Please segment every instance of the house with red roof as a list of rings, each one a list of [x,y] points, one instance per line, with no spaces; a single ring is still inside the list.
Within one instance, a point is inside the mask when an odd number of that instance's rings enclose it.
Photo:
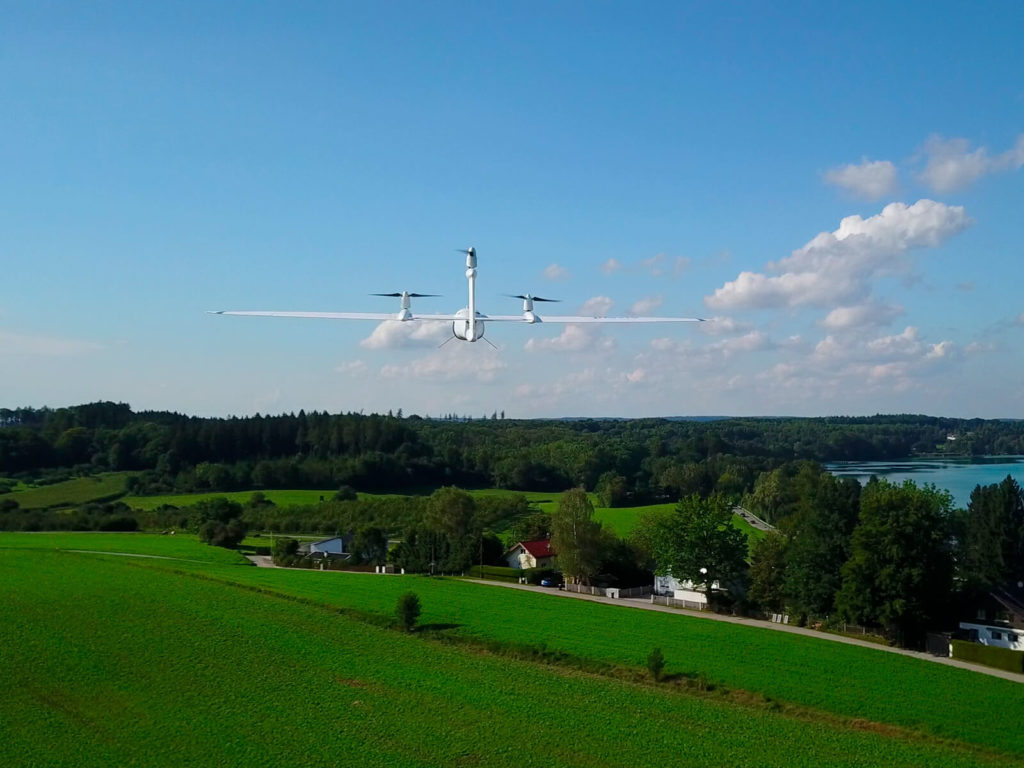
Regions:
[[[518,542],[507,551],[505,556],[509,567],[518,569],[539,568],[546,568],[553,567],[556,554],[551,548],[551,543],[549,538],[535,541]]]

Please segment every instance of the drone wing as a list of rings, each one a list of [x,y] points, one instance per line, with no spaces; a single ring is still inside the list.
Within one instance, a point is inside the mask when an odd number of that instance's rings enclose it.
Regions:
[[[348,320],[395,321],[406,322],[416,320],[439,321],[451,321],[457,318],[453,315],[413,315],[403,318],[397,313],[329,312],[266,311],[233,311],[221,310],[219,311],[209,311],[208,314],[224,315],[299,318]]]
[[[674,322],[704,322],[704,318],[662,317],[633,317],[629,316],[615,317],[585,316],[564,316],[536,315],[532,318],[524,314],[518,315],[488,315],[483,318],[486,322],[520,322],[532,324],[537,323],[657,323]]]

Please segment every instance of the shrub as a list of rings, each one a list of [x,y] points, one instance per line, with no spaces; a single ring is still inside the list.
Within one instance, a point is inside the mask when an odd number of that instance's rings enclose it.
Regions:
[[[665,663],[664,657],[660,648],[656,647],[650,653],[647,660],[647,668],[653,680],[657,681],[661,681]]]
[[[420,601],[417,595],[412,592],[406,592],[399,597],[396,606],[396,613],[399,623],[406,632],[412,632],[415,627],[421,611]]]
[[[341,485],[338,491],[333,496],[333,500],[338,501],[355,501],[358,497],[357,492],[351,486],[345,485]]]
[[[227,548],[236,548],[246,536],[246,526],[241,520],[236,518],[225,523],[214,520],[210,520],[202,524],[199,529],[199,539],[207,544]]]
[[[1024,673],[1024,651],[1018,651],[997,647],[984,645],[970,641],[952,640],[952,658],[976,663],[1016,673]]]

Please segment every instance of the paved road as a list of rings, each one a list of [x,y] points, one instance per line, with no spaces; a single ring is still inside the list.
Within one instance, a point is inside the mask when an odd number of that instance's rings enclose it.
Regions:
[[[964,669],[1024,684],[1024,675],[974,664],[955,659],[934,656],[930,654],[882,645],[868,641],[795,626],[742,617],[729,616],[710,612],[691,611],[651,603],[648,598],[628,598],[616,599],[598,596],[580,594],[527,585],[470,579],[474,583],[485,586],[494,586],[538,592],[552,596],[584,600],[622,607],[662,612],[694,618],[746,625],[754,628],[779,631],[834,642],[859,646],[875,650],[907,656],[931,662]]]
[[[738,515],[754,528],[764,531],[769,531],[774,530],[774,527],[748,510],[738,505],[733,508],[733,512]]]

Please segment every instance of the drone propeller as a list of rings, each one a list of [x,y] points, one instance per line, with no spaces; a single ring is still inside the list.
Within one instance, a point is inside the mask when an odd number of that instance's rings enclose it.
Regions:
[[[430,297],[437,297],[442,296],[437,294],[403,293],[401,292],[394,292],[390,293],[374,293],[368,294],[373,296],[390,297],[402,297],[404,294],[411,298]]]
[[[529,295],[521,295],[503,294],[504,296],[523,300],[527,301],[531,300],[537,302],[548,302],[557,303],[562,300],[538,297]]]

